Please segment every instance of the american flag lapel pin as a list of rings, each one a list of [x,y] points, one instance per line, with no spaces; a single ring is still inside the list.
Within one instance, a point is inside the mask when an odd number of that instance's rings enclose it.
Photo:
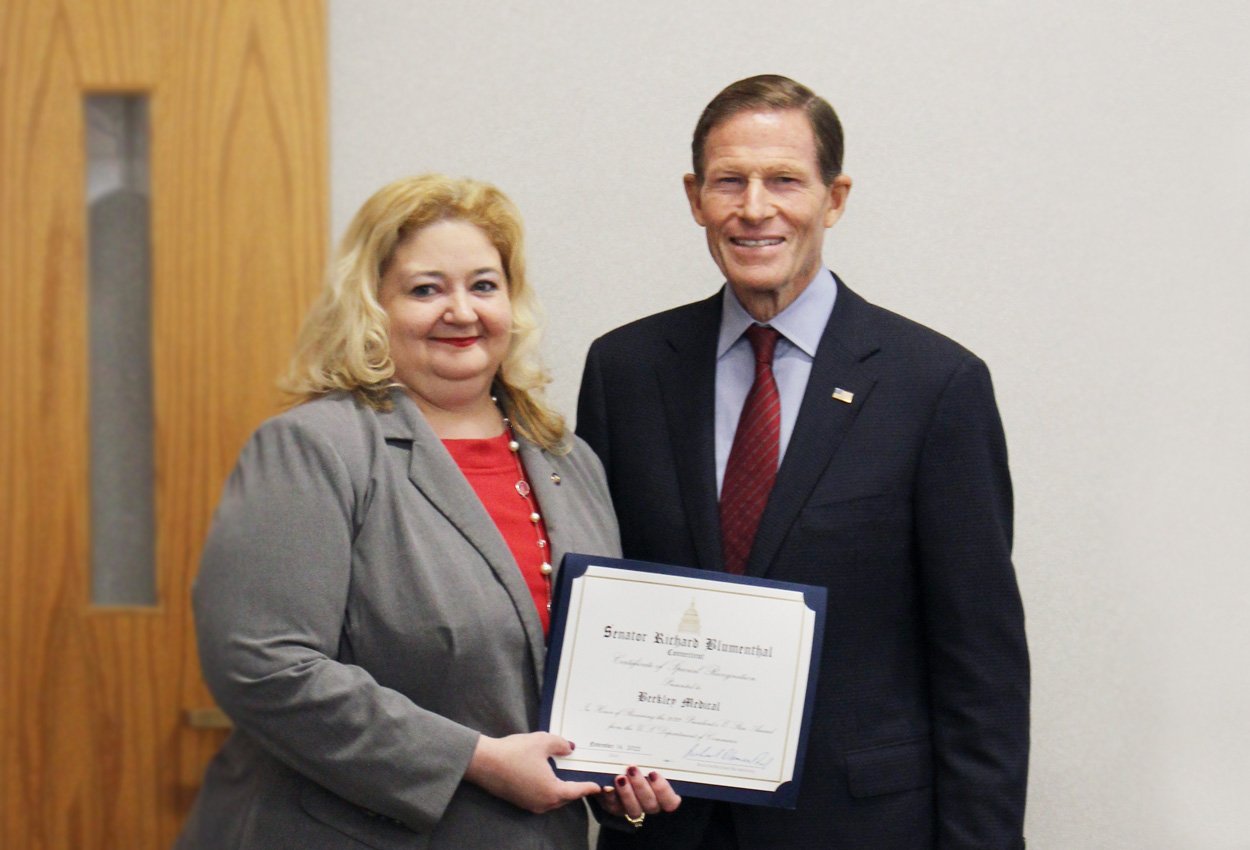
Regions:
[[[854,393],[843,388],[838,387],[833,390],[832,397],[833,399],[848,404],[853,403]]]

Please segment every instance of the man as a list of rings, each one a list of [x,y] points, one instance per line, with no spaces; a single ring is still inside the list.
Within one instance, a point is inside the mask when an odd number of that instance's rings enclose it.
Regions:
[[[952,341],[863,300],[825,268],[822,237],[844,211],[852,181],[841,171],[842,131],[832,107],[801,84],[770,74],[733,83],[709,103],[696,128],[685,189],[693,214],[728,285],[711,298],[631,323],[596,340],[588,355],[578,408],[578,432],[599,454],[607,472],[627,557],[827,587],[828,612],[806,761],[796,810],[714,803],[687,796],[678,812],[651,817],[632,833],[604,829],[600,848],[927,850],[1008,850],[1021,847],[1027,764],[1029,670],[1020,600],[1011,559],[1012,498],[1003,433],[985,363]]]

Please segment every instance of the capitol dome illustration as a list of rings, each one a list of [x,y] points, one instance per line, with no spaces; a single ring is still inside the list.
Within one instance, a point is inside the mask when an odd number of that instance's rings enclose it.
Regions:
[[[688,633],[699,634],[701,630],[699,613],[692,598],[692,602],[683,615],[678,628],[678,633]]]

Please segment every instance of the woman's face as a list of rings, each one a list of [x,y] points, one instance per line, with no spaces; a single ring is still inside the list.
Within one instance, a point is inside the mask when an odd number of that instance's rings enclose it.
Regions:
[[[439,404],[448,397],[462,402],[490,392],[490,385],[509,348],[512,319],[508,285],[499,252],[480,228],[463,220],[442,220],[417,230],[397,246],[380,284],[379,299],[390,319],[389,341],[398,381],[425,399]]]

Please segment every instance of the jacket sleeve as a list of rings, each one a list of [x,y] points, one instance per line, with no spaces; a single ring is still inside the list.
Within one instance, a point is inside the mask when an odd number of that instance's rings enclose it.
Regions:
[[[396,691],[379,685],[366,669],[337,660],[345,624],[348,589],[352,578],[353,539],[368,505],[370,479],[367,460],[345,463],[342,450],[351,444],[287,416],[266,422],[251,439],[228,481],[209,535],[192,598],[204,677],[219,704],[241,729],[279,760],[343,798],[424,832],[438,821],[461,780],[477,742],[479,733],[424,709]]]
[[[578,398],[576,432],[594,451],[602,463],[605,475],[610,482],[611,478],[607,414],[606,409],[607,396],[603,385],[604,379],[601,368],[597,342],[590,347],[584,367]]]
[[[916,480],[916,530],[929,665],[936,779],[938,847],[942,850],[1007,850],[1021,847],[1029,744],[1029,664],[1022,607],[1011,558],[1013,505],[1005,441],[985,363],[969,355],[955,370],[940,398],[925,437]]]

